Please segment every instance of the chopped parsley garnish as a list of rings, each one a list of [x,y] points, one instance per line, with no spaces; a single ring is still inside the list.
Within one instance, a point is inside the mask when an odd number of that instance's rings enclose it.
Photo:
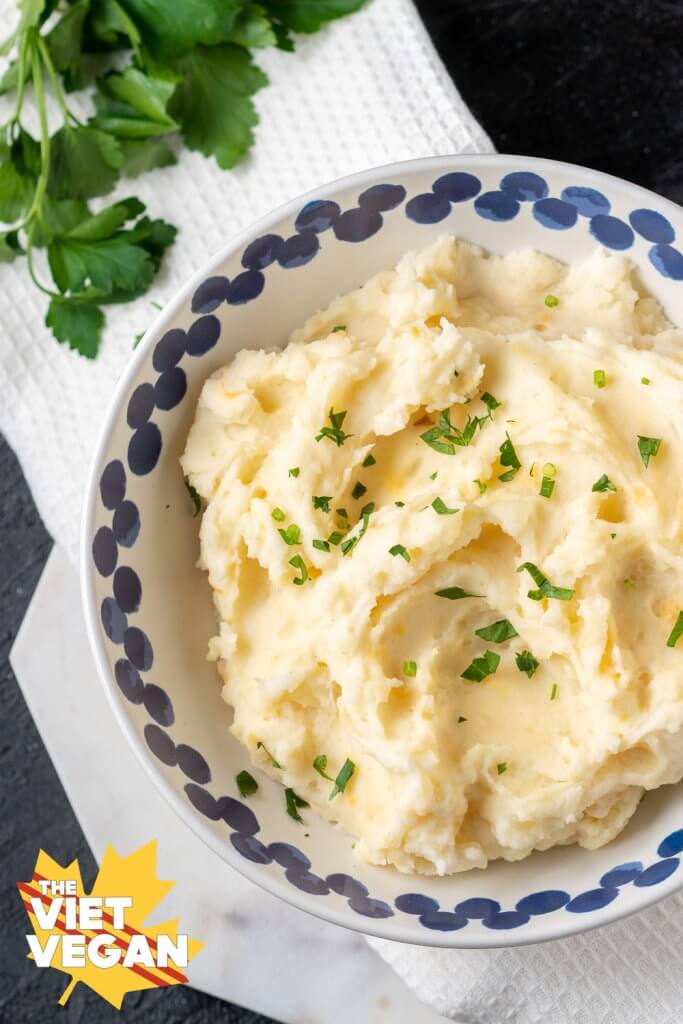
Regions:
[[[559,694],[559,687],[557,683],[554,683],[551,689],[550,696],[550,700],[552,701],[556,700]]]
[[[594,384],[597,388],[602,389],[606,386],[606,374],[604,370],[600,369],[595,369],[593,376],[593,380]]]
[[[355,772],[355,764],[347,757],[335,780],[333,789],[329,799],[333,799],[338,793],[344,793],[347,784]]]
[[[517,568],[517,572],[527,571],[537,585],[538,589],[528,591],[528,597],[533,600],[539,601],[545,598],[553,598],[559,600],[571,600],[574,595],[574,589],[562,588],[553,586],[540,570],[532,563],[526,562]]]
[[[478,479],[475,479],[474,482],[478,487],[480,494],[484,494],[487,489],[487,484]]]
[[[195,487],[191,484],[187,478],[186,478],[184,482],[189,495],[193,503],[194,507],[193,517],[196,517],[201,511],[201,498]]]
[[[289,564],[301,573],[301,577],[294,577],[292,581],[295,585],[303,585],[308,580],[309,576],[307,567],[301,555],[298,554],[289,560]]]
[[[326,755],[322,754],[316,757],[313,762],[313,767],[322,777],[331,782],[335,781],[328,775],[326,771],[328,759]]]
[[[506,762],[501,762],[496,765],[497,774],[500,776],[506,771],[508,766]]]
[[[515,656],[516,665],[520,672],[526,673],[529,678],[532,678],[539,666],[539,662],[529,650],[525,649],[518,652]]]
[[[615,485],[605,473],[592,485],[592,492],[602,492],[611,491],[616,492],[617,489]]]
[[[326,513],[330,513],[330,502],[333,498],[330,496],[312,496],[312,502],[314,509],[320,510]]]
[[[346,330],[346,325],[340,324],[336,324],[332,329],[331,333],[333,333]]]
[[[666,642],[666,645],[671,648],[675,647],[680,636],[683,635],[683,611],[679,611],[678,617]]]
[[[375,504],[372,502],[364,506],[361,512],[361,517],[362,525],[359,533],[343,542],[341,546],[342,552],[345,555],[349,553],[363,537],[368,528],[370,516],[375,510]]]
[[[294,467],[289,469],[288,473],[289,477],[297,478],[300,474],[300,468],[298,467]]]
[[[475,630],[475,634],[485,641],[495,643],[502,643],[517,636],[517,631],[507,619],[501,619],[488,626]]]
[[[455,586],[435,592],[435,595],[449,600],[455,600],[465,598],[478,598],[482,596],[467,591],[457,586]]]
[[[331,426],[323,426],[316,438],[317,443],[324,438],[332,440],[339,448],[346,442],[344,441],[353,435],[347,434],[342,430],[342,426],[347,414],[346,411],[335,412],[331,407],[328,416]]]
[[[271,517],[278,522],[283,522],[286,517],[284,511],[278,507],[274,507],[271,513]]]
[[[236,781],[240,795],[243,797],[247,797],[254,794],[258,789],[258,784],[251,774],[248,771],[244,770],[236,775]]]
[[[657,456],[662,442],[662,438],[652,438],[638,435],[638,447],[643,464],[647,468],[651,457]]]
[[[481,399],[487,407],[489,411],[489,417],[493,412],[493,411],[502,404],[492,395],[488,392],[484,392],[481,396]]]
[[[623,585],[630,589],[635,589],[636,587],[636,582],[633,580],[629,578],[625,578],[623,581]]]
[[[372,453],[368,453],[362,463],[362,467],[368,468],[376,464],[376,460]]]
[[[438,472],[438,471],[433,472],[435,473],[430,474],[429,478],[430,480],[434,480],[437,478]]]
[[[648,385],[651,383],[650,379],[646,377],[642,377],[640,382],[644,385]]]
[[[344,534],[339,531],[335,531],[330,534],[328,539],[330,544],[337,546],[343,540]]]
[[[348,514],[345,508],[338,508],[336,511],[338,516],[343,519],[349,519]]]
[[[309,807],[309,803],[297,795],[293,789],[288,787],[285,790],[286,810],[288,815],[298,822],[304,823],[299,813],[299,808]]]
[[[512,467],[508,471],[501,475],[498,479],[503,482],[508,482],[513,479],[521,467],[521,464],[509,435],[506,432],[506,440],[500,445],[500,461],[502,466]]]
[[[403,672],[406,676],[411,677],[415,677],[417,672],[417,663],[412,660],[407,660],[403,662]]]
[[[460,715],[457,720],[457,724],[460,724],[468,721],[468,719],[464,716]]]
[[[270,760],[272,767],[278,769],[282,769],[281,764],[277,761],[266,747],[261,741],[257,741],[257,749],[262,749]]]
[[[317,549],[328,552],[330,551],[330,543],[326,540],[317,538],[312,540],[312,546]]]
[[[285,529],[279,527],[278,531],[285,543],[291,547],[300,543],[300,529],[298,525],[294,524],[291,524]]]
[[[559,304],[559,298],[552,294],[547,294],[544,301],[546,306],[550,308],[557,307]]]
[[[352,498],[356,500],[363,496],[367,492],[367,488],[361,481],[357,481],[353,489],[352,494]]]
[[[493,651],[487,650],[483,656],[476,657],[460,676],[463,678],[475,682],[480,682],[490,675],[496,672],[500,662],[500,656]]]
[[[484,418],[468,416],[465,426],[461,429],[453,426],[450,419],[450,412],[447,408],[441,412],[437,425],[420,435],[421,439],[434,450],[442,454],[454,455],[456,446],[467,446],[471,444],[478,427],[490,417],[490,413]]]
[[[407,562],[411,562],[411,557],[408,551],[403,544],[396,544],[389,549],[389,553],[393,556],[400,556]]]
[[[447,506],[441,497],[437,497],[432,503],[432,508],[440,515],[449,515],[457,513],[460,510],[456,508],[451,508]]]
[[[405,502],[401,501],[397,501],[393,504],[395,504],[395,506],[401,508],[405,506]]]
[[[555,481],[551,477],[543,476],[542,479],[539,494],[546,498],[551,498],[554,489]]]

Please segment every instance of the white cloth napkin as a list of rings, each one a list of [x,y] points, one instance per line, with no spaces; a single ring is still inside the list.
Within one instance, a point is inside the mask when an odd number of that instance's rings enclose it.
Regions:
[[[364,10],[309,39],[300,39],[295,57],[274,50],[258,54],[272,84],[256,97],[261,120],[253,153],[239,168],[227,174],[200,156],[183,151],[178,165],[122,185],[116,195],[139,194],[153,215],[168,218],[181,229],[154,289],[133,305],[109,308],[107,331],[99,359],[91,364],[56,343],[43,324],[44,306],[21,262],[0,268],[0,427],[18,455],[47,528],[75,561],[77,551],[80,507],[88,462],[115,380],[131,354],[134,336],[144,330],[154,315],[152,300],[163,303],[230,236],[273,207],[307,189],[365,167],[417,156],[491,150],[490,141],[468,112],[439,59],[410,0],[372,0]],[[668,1024],[681,1017],[680,966],[676,959],[683,937],[680,921],[683,897],[674,897],[645,913],[599,933],[516,951],[444,951],[369,940],[425,1002],[461,1024]],[[0,0],[0,23],[12,23],[13,0]]]
[[[683,894],[677,894],[642,912],[610,926],[562,940],[509,950],[456,950],[432,949],[369,938],[370,943],[425,1003],[458,1024],[679,1024],[683,1015],[683,978],[681,968],[681,950],[683,946]]]
[[[24,261],[0,267],[0,427],[19,457],[47,530],[76,559],[80,508],[87,467],[116,378],[130,356],[135,335],[143,331],[155,316],[152,300],[163,303],[172,297],[179,286],[234,234],[281,203],[310,188],[355,171],[397,160],[428,155],[491,150],[491,143],[469,113],[437,55],[410,0],[372,0],[361,12],[337,22],[314,37],[299,37],[295,56],[275,50],[259,51],[258,60],[272,83],[255,97],[260,119],[252,154],[235,170],[223,173],[212,160],[183,151],[178,165],[121,184],[114,196],[140,195],[151,216],[162,216],[180,227],[177,240],[150,292],[132,305],[108,307],[106,336],[98,359],[92,364],[56,343],[44,325],[45,302],[29,281]],[[12,24],[13,0],[0,0],[0,24]]]

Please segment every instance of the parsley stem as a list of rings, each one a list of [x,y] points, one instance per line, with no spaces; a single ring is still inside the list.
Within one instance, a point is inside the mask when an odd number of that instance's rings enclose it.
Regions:
[[[41,56],[49,77],[55,97],[61,110],[65,124],[68,124],[70,119],[77,120],[67,107],[63,91],[48,49],[43,37],[39,34],[37,38],[37,43]]]
[[[48,183],[50,151],[49,133],[42,68],[39,54],[34,46],[31,53],[31,65],[35,97],[40,127],[40,142],[41,164],[40,172],[30,209],[26,219],[29,223],[36,213],[41,219],[43,201]]]
[[[19,49],[18,66],[18,76],[17,93],[15,109],[13,120],[18,123],[22,111],[25,92],[26,74],[26,67],[29,43],[29,36],[28,32],[23,32]]]

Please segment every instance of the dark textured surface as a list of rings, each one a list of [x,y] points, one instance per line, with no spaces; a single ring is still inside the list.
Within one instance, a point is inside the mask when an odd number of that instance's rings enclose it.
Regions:
[[[683,58],[683,3],[672,0],[617,0],[607,5],[580,0],[452,0],[448,3],[425,0],[417,3],[437,46],[470,107],[501,151],[546,156],[584,164],[628,178],[681,202],[683,198],[683,118],[680,105]],[[184,988],[128,996],[120,1015],[80,985],[65,1010],[55,1006],[67,978],[54,971],[38,971],[24,956],[25,917],[13,886],[16,880],[28,877],[41,844],[60,862],[79,856],[89,885],[95,865],[30,718],[7,662],[8,653],[51,544],[38,518],[18,466],[6,446],[0,445],[0,784],[0,921],[0,1020],[18,1024],[39,1022],[157,1024],[258,1024],[266,1019]]]

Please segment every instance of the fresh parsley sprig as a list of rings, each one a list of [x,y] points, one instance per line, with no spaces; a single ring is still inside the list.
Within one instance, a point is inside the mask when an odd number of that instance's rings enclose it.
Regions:
[[[267,84],[266,74],[253,62],[250,50],[271,46],[293,51],[292,32],[315,33],[324,23],[359,9],[365,0],[322,0],[318,3],[230,0],[27,0],[19,0],[19,25],[1,49],[10,64],[0,80],[0,93],[14,93],[14,112],[0,129],[0,225],[0,262],[10,262],[25,254],[31,280],[49,300],[45,322],[56,338],[89,359],[96,357],[105,320],[104,306],[131,301],[147,291],[177,231],[171,224],[145,216],[145,205],[135,198],[123,199],[93,214],[87,201],[110,193],[121,177],[132,177],[177,162],[168,140],[179,135],[187,147],[214,158],[223,170],[234,166],[251,147],[258,118],[252,96]],[[78,119],[66,100],[71,91],[90,87],[95,113],[85,122]],[[25,105],[29,87],[33,89],[38,125],[37,139],[26,130]],[[52,91],[60,123],[50,125],[47,90]],[[44,248],[52,281],[36,264],[36,251]],[[121,50],[128,54],[127,65],[120,60]]]

